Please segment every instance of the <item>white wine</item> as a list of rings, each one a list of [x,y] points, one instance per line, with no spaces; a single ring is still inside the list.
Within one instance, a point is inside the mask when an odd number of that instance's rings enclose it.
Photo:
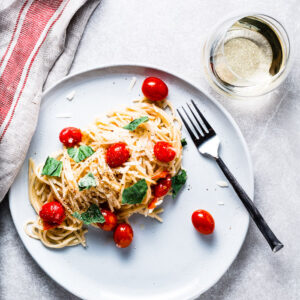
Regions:
[[[209,62],[210,70],[216,79],[218,85],[224,86],[233,93],[242,91],[245,95],[260,94],[256,89],[264,90],[269,83],[271,85],[275,77],[285,68],[286,49],[282,40],[274,27],[263,19],[257,16],[248,16],[235,21],[223,35],[212,44],[209,54]]]

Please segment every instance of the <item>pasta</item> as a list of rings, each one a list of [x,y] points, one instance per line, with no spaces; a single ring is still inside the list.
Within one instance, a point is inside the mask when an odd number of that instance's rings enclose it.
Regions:
[[[162,208],[148,209],[149,205],[154,198],[152,187],[156,184],[155,175],[167,170],[171,176],[175,176],[181,168],[182,151],[181,140],[181,123],[176,117],[172,105],[166,100],[160,107],[143,99],[128,107],[110,113],[104,118],[97,119],[86,129],[82,131],[82,140],[80,145],[87,145],[93,149],[94,153],[84,160],[77,163],[70,157],[66,147],[52,156],[57,160],[61,161],[63,166],[60,177],[41,175],[42,166],[36,166],[31,158],[29,162],[29,195],[30,201],[37,214],[45,203],[56,200],[61,203],[65,210],[66,216],[62,224],[48,230],[44,230],[42,221],[39,216],[35,221],[29,221],[25,227],[26,233],[31,237],[40,240],[46,247],[59,248],[80,244],[86,247],[85,235],[87,229],[83,222],[73,216],[74,212],[85,212],[92,203],[100,207],[106,207],[116,214],[119,222],[127,222],[130,216],[137,213],[162,221],[159,215],[163,210]],[[105,153],[110,144],[121,142],[126,142],[130,151],[130,158],[121,167],[111,168],[106,164]],[[145,179],[148,187],[146,195],[140,204],[122,204],[122,195],[125,189],[142,179]],[[165,141],[170,143],[176,152],[176,157],[169,163],[162,162],[156,159],[153,153],[153,145],[159,141]],[[92,173],[97,182],[96,186],[80,191],[78,185],[79,180],[89,173]],[[132,131],[122,128],[132,121],[146,115],[150,120],[142,124]],[[162,196],[159,200],[163,200]]]

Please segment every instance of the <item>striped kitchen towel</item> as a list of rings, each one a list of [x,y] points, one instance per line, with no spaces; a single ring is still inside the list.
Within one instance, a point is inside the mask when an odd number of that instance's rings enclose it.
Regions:
[[[8,0],[0,2],[0,128],[0,201],[3,199],[19,170],[25,158],[28,147],[36,126],[43,87],[49,85],[67,74],[71,65],[84,29],[90,16],[101,0]]]

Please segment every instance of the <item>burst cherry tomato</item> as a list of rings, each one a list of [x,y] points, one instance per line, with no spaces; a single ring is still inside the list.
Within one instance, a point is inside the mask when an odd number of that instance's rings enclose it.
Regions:
[[[117,219],[116,215],[112,212],[108,210],[101,210],[101,212],[105,219],[105,222],[103,223],[97,223],[98,227],[105,231],[111,231],[116,227],[117,223]]]
[[[167,171],[163,171],[153,176],[152,177],[153,180],[161,179],[162,178],[166,178],[169,174],[169,172]]]
[[[149,99],[153,101],[160,101],[166,98],[168,94],[168,88],[166,84],[160,79],[155,77],[149,77],[144,80],[142,87],[142,91],[145,96]]]
[[[61,142],[62,143],[67,147],[72,147],[81,142],[82,136],[80,129],[73,127],[66,127],[68,128],[64,128],[60,133],[59,138]]]
[[[106,155],[106,161],[108,165],[112,168],[119,167],[129,159],[130,153],[126,143],[125,143],[122,142],[111,145],[107,150]]]
[[[162,179],[158,180],[157,184],[154,188],[154,196],[157,197],[161,197],[166,195],[170,189],[172,184],[171,176],[169,174],[167,177]]]
[[[65,217],[65,209],[59,202],[53,201],[43,205],[39,213],[40,218],[43,220],[44,225],[44,229],[46,230],[61,224],[64,221]]]
[[[114,232],[114,240],[116,244],[116,246],[120,248],[124,248],[128,247],[131,243],[133,239],[133,231],[130,225],[126,223],[122,223],[118,225]]]
[[[209,212],[199,209],[201,210],[196,210],[192,215],[192,222],[196,230],[201,233],[205,235],[207,235],[213,233],[215,225],[214,219],[213,218]]]
[[[149,210],[153,211],[156,206],[157,206],[158,198],[156,197],[149,203],[148,208]]]
[[[173,160],[175,158],[176,154],[175,150],[173,149],[171,144],[167,142],[162,141],[158,141],[154,146],[154,153],[157,159],[163,162],[169,162]]]

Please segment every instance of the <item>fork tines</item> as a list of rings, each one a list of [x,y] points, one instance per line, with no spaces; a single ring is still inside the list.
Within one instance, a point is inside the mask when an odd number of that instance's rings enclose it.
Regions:
[[[182,109],[187,117],[194,130],[194,133],[193,131],[187,121],[183,116],[179,109],[177,109],[177,111],[184,124],[188,131],[193,141],[198,140],[198,141],[204,138],[206,138],[215,135],[215,133],[213,129],[209,123],[203,115],[192,99],[191,102],[194,109],[192,109],[191,104],[186,103],[192,116],[191,117],[183,106],[182,105]],[[195,113],[195,111],[198,115],[197,117]],[[194,119],[195,121],[191,120]],[[194,134],[195,131],[196,135]],[[199,130],[200,128],[201,132]],[[198,128],[197,126],[198,123]]]

